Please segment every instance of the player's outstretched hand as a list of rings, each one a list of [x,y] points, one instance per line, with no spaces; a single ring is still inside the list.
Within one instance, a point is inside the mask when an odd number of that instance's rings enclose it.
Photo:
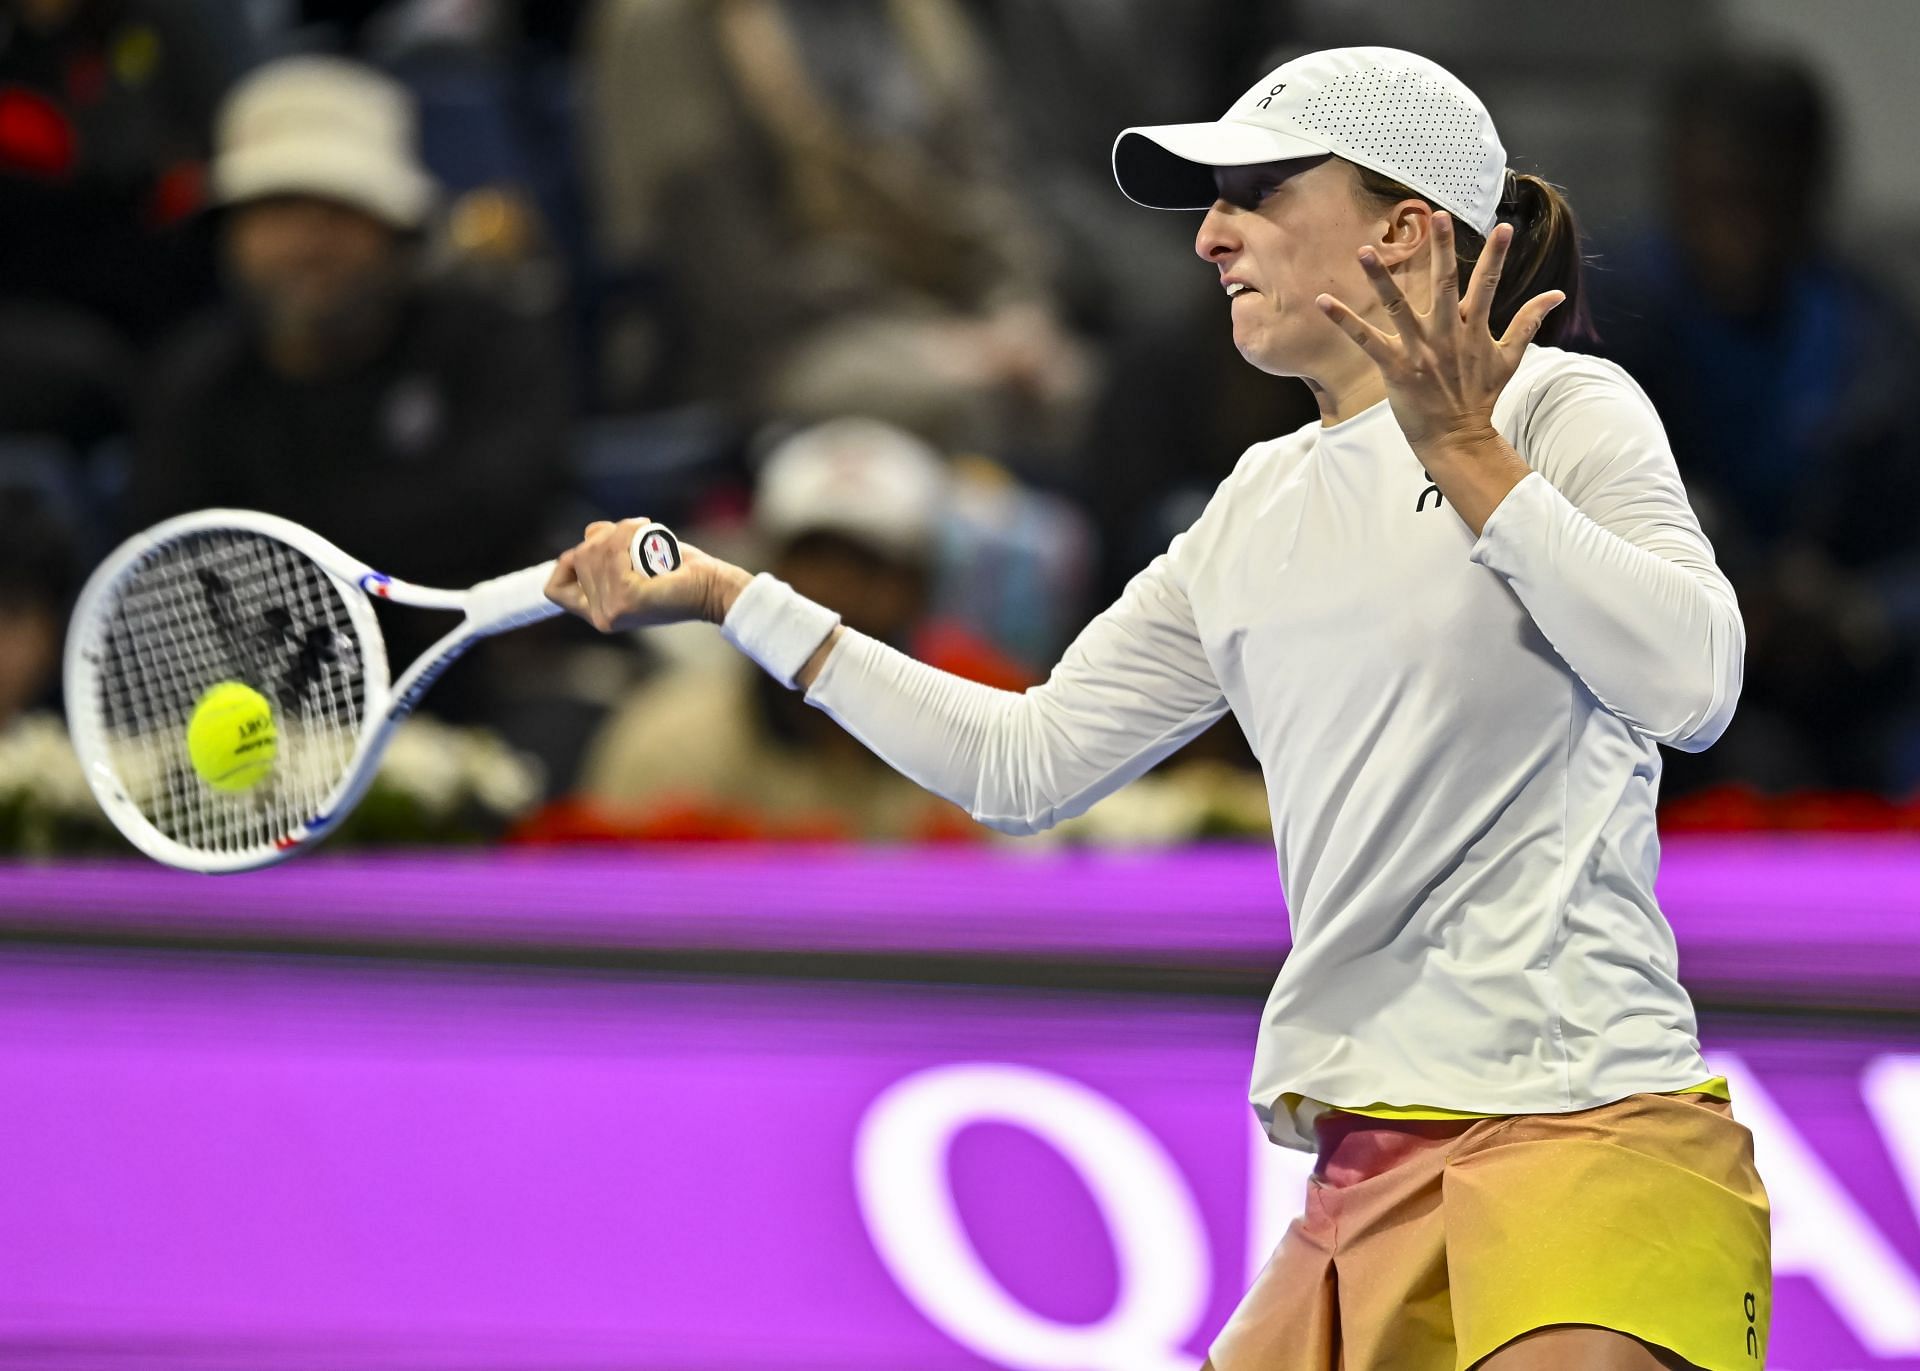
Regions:
[[[1358,259],[1392,323],[1391,334],[1371,324],[1345,302],[1328,293],[1317,297],[1318,307],[1376,364],[1383,378],[1395,418],[1415,452],[1424,455],[1423,444],[1458,436],[1475,438],[1492,434],[1492,407],[1548,314],[1567,298],[1561,290],[1544,291],[1521,304],[1501,338],[1490,335],[1492,304],[1515,230],[1508,223],[1494,226],[1470,276],[1465,300],[1460,297],[1452,215],[1436,210],[1432,217],[1432,284],[1430,310],[1418,311],[1371,246],[1358,249]]]
[[[642,517],[616,523],[601,521],[587,525],[581,544],[560,555],[546,589],[547,598],[606,633],[701,619],[719,623],[737,590],[749,579],[744,571],[681,542],[682,565],[676,570],[653,577],[634,569],[628,552],[635,531],[653,521]]]

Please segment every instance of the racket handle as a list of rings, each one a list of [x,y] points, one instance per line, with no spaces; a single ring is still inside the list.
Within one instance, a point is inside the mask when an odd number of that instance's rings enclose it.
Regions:
[[[554,570],[555,562],[548,562],[476,584],[467,593],[467,613],[473,631],[483,635],[500,633],[553,617],[564,611],[546,597],[545,588]]]
[[[676,536],[664,524],[648,523],[637,529],[630,541],[629,554],[631,564],[635,570],[652,577],[664,575],[682,566],[682,555]]]

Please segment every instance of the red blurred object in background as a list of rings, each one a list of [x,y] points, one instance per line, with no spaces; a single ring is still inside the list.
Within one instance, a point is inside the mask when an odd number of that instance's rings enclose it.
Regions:
[[[174,163],[162,171],[155,183],[148,207],[148,217],[153,227],[162,228],[175,224],[198,212],[206,204],[207,173],[204,164],[188,161]]]
[[[78,135],[71,121],[57,105],[35,91],[17,86],[0,87],[0,170],[63,181],[72,175],[78,162]]]
[[[506,836],[507,843],[526,846],[613,845],[644,843],[775,843],[842,844],[858,841],[839,815],[828,812],[775,818],[738,807],[695,799],[670,797],[645,805],[622,807],[580,797],[567,797],[551,803],[515,826]],[[907,840],[915,844],[978,843],[985,833],[958,810],[933,805]]]
[[[1773,796],[1744,783],[1727,783],[1660,804],[1659,822],[1662,833],[1708,833],[1777,831],[1865,833],[1920,830],[1920,794],[1901,802],[1865,792],[1799,791]]]
[[[572,796],[553,802],[516,826],[506,840],[519,845],[605,845],[659,842],[776,842],[847,843],[859,840],[835,814],[821,813],[780,820],[735,807],[678,797],[627,809]],[[1864,792],[1802,791],[1772,796],[1744,782],[1710,787],[1660,805],[1659,826],[1664,835],[1760,832],[1859,833],[1920,832],[1920,794],[1901,802]],[[986,836],[958,810],[935,806],[907,841],[918,843],[978,843]]]

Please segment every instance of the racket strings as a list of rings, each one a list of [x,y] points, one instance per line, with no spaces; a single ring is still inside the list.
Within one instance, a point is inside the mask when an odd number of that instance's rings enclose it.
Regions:
[[[235,530],[192,533],[157,548],[126,574],[102,635],[96,664],[100,733],[122,791],[160,833],[194,850],[223,854],[269,846],[315,819],[350,767],[364,715],[365,685],[359,640],[342,594],[322,568],[293,548],[263,534]],[[195,772],[187,749],[187,730],[196,706],[208,688],[225,681],[239,681],[268,698],[279,736],[272,774],[252,789],[232,793],[216,790]]]

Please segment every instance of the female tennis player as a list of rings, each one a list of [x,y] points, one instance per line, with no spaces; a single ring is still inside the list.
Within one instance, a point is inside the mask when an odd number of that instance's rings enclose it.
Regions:
[[[1250,1099],[1275,1143],[1318,1152],[1303,1210],[1209,1352],[1217,1371],[1754,1368],[1764,1365],[1770,1306],[1769,1206],[1725,1080],[1708,1072],[1655,889],[1660,744],[1698,751],[1723,733],[1738,696],[1745,634],[1734,597],[1691,510],[1660,423],[1638,386],[1615,365],[1555,348],[1581,321],[1580,246],[1567,204],[1545,181],[1511,172],[1488,112],[1469,89],[1438,65],[1396,49],[1356,48],[1308,54],[1273,71],[1215,122],[1126,130],[1115,143],[1114,169],[1124,193],[1148,207],[1205,210],[1195,247],[1217,275],[1239,352],[1259,369],[1307,381],[1322,419],[1247,452],[1203,512],[1074,642],[1043,687],[1012,695],[943,675],[853,631],[782,584],[689,550],[683,570],[651,581],[631,572],[626,546],[639,521],[597,525],[561,560],[548,593],[605,631],[700,617],[900,770],[998,828],[1023,834],[1080,813],[1232,710],[1264,766],[1293,949],[1270,993],[1257,1041]]]

